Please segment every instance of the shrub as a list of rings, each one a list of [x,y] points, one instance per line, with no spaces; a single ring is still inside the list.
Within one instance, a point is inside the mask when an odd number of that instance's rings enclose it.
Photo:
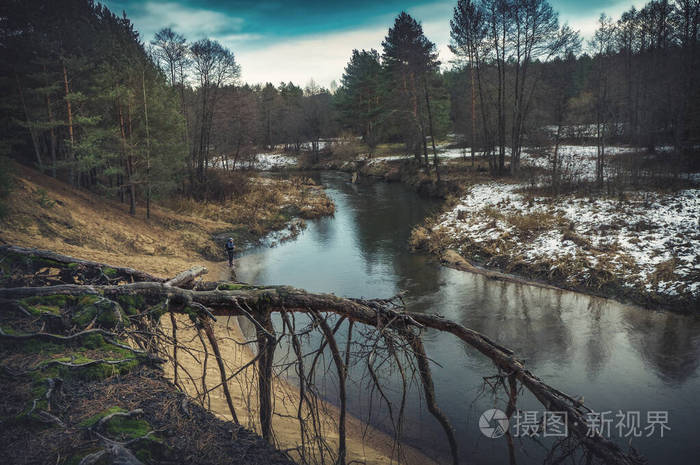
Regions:
[[[55,201],[49,198],[46,190],[40,187],[36,192],[38,196],[38,202],[42,208],[49,209],[55,205]]]
[[[670,281],[676,279],[675,270],[679,262],[677,258],[673,257],[656,265],[655,270],[652,275],[653,282]]]
[[[409,245],[410,249],[414,250],[423,249],[426,245],[428,241],[429,237],[429,233],[427,229],[421,226],[412,229],[409,240]]]
[[[214,201],[225,201],[229,199],[242,197],[250,192],[250,174],[237,171],[229,172],[223,171],[213,170],[209,173],[207,184],[204,190],[205,194],[203,199]]]
[[[363,146],[360,141],[353,137],[348,137],[340,140],[332,145],[331,149],[333,157],[342,160],[351,160],[356,158],[363,151]]]
[[[590,240],[578,234],[574,231],[568,228],[563,234],[563,241],[570,241],[582,248],[587,249],[592,248],[592,244]]]

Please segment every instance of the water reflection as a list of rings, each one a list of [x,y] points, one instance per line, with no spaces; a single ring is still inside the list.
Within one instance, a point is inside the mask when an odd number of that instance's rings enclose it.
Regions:
[[[406,245],[411,228],[436,208],[435,203],[422,199],[399,184],[349,184],[349,176],[325,173],[320,177],[336,204],[335,217],[308,222],[309,228],[296,240],[271,249],[257,248],[239,260],[239,278],[253,283],[288,284],[316,291],[348,296],[387,297],[404,290],[410,311],[438,313],[483,333],[514,350],[535,374],[571,395],[584,396],[588,405],[596,410],[668,410],[672,429],[666,437],[640,440],[633,445],[653,462],[684,463],[684,455],[700,452],[693,428],[700,415],[698,364],[700,353],[700,318],[653,311],[588,296],[490,280],[480,276],[445,268],[429,257],[408,253]],[[494,403],[488,396],[477,397],[483,385],[483,377],[496,372],[491,362],[455,338],[430,331],[424,338],[428,355],[445,368],[434,367],[434,376],[439,404],[448,414],[470,463],[504,463],[509,459],[505,443],[484,438],[476,427],[479,414]],[[420,405],[420,398],[415,390],[410,395],[405,437],[412,443],[438,457],[446,443],[438,424]],[[371,399],[362,383],[352,385],[349,402],[350,411],[361,417]],[[541,462],[541,453],[516,445],[518,463]],[[373,421],[388,430],[387,411],[376,410]],[[387,391],[400,396],[400,384],[394,376]],[[540,408],[533,399],[524,398],[523,405]]]
[[[696,318],[684,317],[663,312],[655,312],[639,313],[635,312],[627,317],[626,322],[630,327],[630,342],[663,381],[671,385],[680,384],[697,375],[698,366],[698,352],[700,352],[700,321]]]

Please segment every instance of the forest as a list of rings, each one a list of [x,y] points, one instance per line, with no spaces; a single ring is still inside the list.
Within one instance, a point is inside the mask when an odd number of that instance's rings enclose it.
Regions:
[[[152,37],[140,37],[129,20],[90,0],[73,0],[65,2],[9,1],[2,6],[2,80],[3,86],[2,153],[76,185],[134,204],[176,193],[205,199],[226,198],[232,187],[211,169],[217,161],[230,170],[241,169],[256,153],[281,146],[288,152],[311,151],[317,161],[323,140],[360,138],[370,156],[380,142],[402,143],[422,166],[438,165],[436,143],[449,134],[458,134],[457,144],[488,160],[491,172],[517,174],[523,146],[551,149],[566,141],[590,142],[598,146],[596,180],[603,184],[606,145],[625,144],[648,152],[651,171],[677,172],[697,169],[697,149],[700,120],[698,74],[698,4],[693,1],[652,1],[641,9],[630,8],[619,19],[602,16],[593,38],[586,42],[568,26],[559,24],[557,12],[545,1],[457,1],[450,25],[454,63],[440,63],[434,43],[424,34],[419,20],[405,13],[398,15],[378,50],[354,50],[338,87],[328,90],[311,81],[303,88],[291,83],[242,84],[236,54],[211,38],[192,41],[167,27]],[[556,150],[551,165],[557,167]]]

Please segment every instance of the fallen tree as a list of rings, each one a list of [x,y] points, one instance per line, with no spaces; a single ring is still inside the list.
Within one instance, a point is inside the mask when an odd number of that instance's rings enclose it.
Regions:
[[[626,453],[618,445],[598,434],[590,435],[585,416],[590,410],[580,402],[544,382],[528,370],[512,351],[498,344],[482,334],[439,316],[406,311],[400,296],[390,299],[363,299],[341,298],[331,294],[313,293],[287,286],[256,286],[222,282],[192,283],[204,271],[200,268],[189,270],[170,280],[158,279],[134,270],[120,269],[120,275],[133,281],[113,284],[95,271],[107,266],[40,251],[39,258],[50,257],[52,266],[74,267],[69,279],[83,283],[59,284],[54,280],[51,286],[21,286],[0,288],[0,300],[13,304],[40,319],[56,319],[47,312],[26,310],[32,298],[36,303],[45,298],[85,299],[86,295],[112,302],[142,302],[139,312],[128,316],[128,324],[113,324],[109,337],[128,339],[138,346],[138,350],[165,356],[185,373],[186,369],[177,362],[177,350],[193,350],[178,342],[175,319],[171,336],[159,329],[159,318],[166,314],[187,314],[198,332],[204,332],[214,353],[231,416],[237,422],[237,415],[226,384],[238,373],[228,373],[218,347],[223,342],[216,340],[209,322],[219,316],[240,316],[248,319],[256,331],[258,354],[248,365],[256,367],[258,383],[258,415],[262,436],[271,441],[273,437],[272,424],[273,408],[271,399],[274,350],[283,338],[290,338],[294,357],[284,368],[295,367],[299,378],[300,395],[298,415],[302,441],[299,450],[300,462],[314,461],[314,454],[329,454],[335,462],[344,464],[346,459],[345,430],[346,404],[345,381],[350,360],[350,346],[353,323],[360,323],[370,331],[354,352],[355,357],[366,358],[369,370],[374,373],[372,362],[380,345],[400,365],[397,351],[414,362],[410,368],[418,372],[428,410],[438,421],[447,435],[453,463],[459,463],[459,451],[454,431],[447,418],[437,405],[428,356],[422,342],[422,332],[427,328],[452,334],[491,360],[499,372],[499,378],[510,399],[508,416],[512,415],[517,394],[517,383],[532,393],[547,410],[567,413],[570,434],[585,455],[610,464],[634,464],[642,461],[634,452]],[[320,432],[321,415],[315,396],[314,371],[320,356],[326,349],[330,352],[340,386],[339,396],[340,414],[337,427],[339,438],[337,450],[332,451]],[[18,283],[25,274],[25,282],[34,283],[45,270],[32,265],[33,250],[2,246],[0,253],[7,258],[15,254],[30,260],[10,259],[14,267],[3,267],[3,274],[13,276],[4,282]],[[316,330],[321,336],[321,346],[311,354],[302,352],[299,338]],[[336,339],[336,332],[345,321],[349,324],[348,339],[344,355]],[[279,312],[283,322],[280,334],[276,334],[270,316]],[[310,323],[300,329],[293,318],[298,314],[304,314]],[[202,403],[210,390],[204,382],[198,395]],[[395,426],[399,442],[402,421],[400,414]],[[48,337],[43,331],[21,337]],[[381,393],[383,388],[374,374],[371,378]],[[203,352],[208,358],[208,349],[200,334]],[[2,331],[0,338],[18,337]],[[177,348],[171,352],[165,347],[167,343]]]

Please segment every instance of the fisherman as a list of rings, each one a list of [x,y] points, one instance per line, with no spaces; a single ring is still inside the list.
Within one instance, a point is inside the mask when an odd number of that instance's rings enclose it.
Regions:
[[[233,269],[233,262],[235,246],[232,237],[229,237],[225,244],[225,248],[228,255],[228,259],[229,267]]]

